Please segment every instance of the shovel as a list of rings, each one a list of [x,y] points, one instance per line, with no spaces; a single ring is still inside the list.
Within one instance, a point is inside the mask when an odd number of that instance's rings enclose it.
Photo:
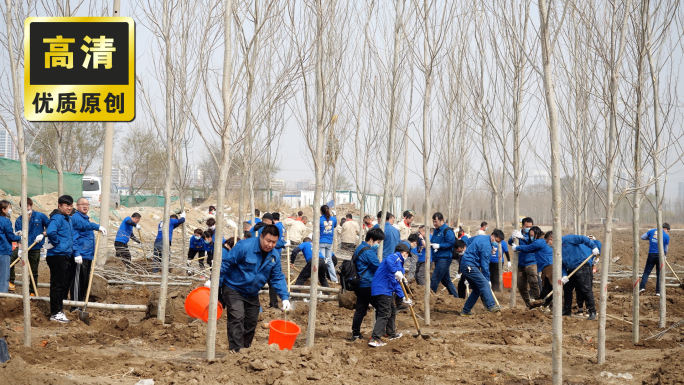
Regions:
[[[421,333],[420,327],[417,320],[412,304],[409,306],[418,334],[412,336],[415,338],[420,337],[421,337],[425,340],[429,339],[430,337],[431,336]],[[408,294],[405,286],[403,282],[404,281],[400,281],[401,286],[405,296],[408,297]]]
[[[100,238],[100,234],[98,231],[97,236],[95,250],[93,260],[91,264],[91,269],[87,289],[85,299],[85,303],[82,311],[79,309],[79,319],[86,324],[90,326],[90,321],[89,314],[87,311],[87,307],[91,288],[94,272],[96,265],[97,258],[97,254],[99,247]]]
[[[12,268],[18,261],[22,259],[20,254],[17,259],[10,265],[10,268]],[[38,241],[34,241],[28,248],[27,252],[32,249],[33,245],[34,247]]]
[[[683,289],[684,289],[684,284],[680,278],[679,278],[675,272],[672,267],[666,259],[665,261],[668,266],[670,270],[674,275],[679,282],[680,283],[679,287]]]
[[[532,309],[542,306],[545,301],[549,298],[550,298],[554,291],[550,291],[547,296],[543,299],[532,301],[529,308]],[[568,275],[568,279],[569,278],[574,275],[575,272],[577,271],[594,256],[593,254],[588,257],[576,268]]]

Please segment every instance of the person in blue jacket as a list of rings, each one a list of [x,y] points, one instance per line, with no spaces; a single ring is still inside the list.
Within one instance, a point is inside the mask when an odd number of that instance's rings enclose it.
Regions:
[[[518,252],[517,283],[519,293],[527,306],[530,307],[530,299],[535,300],[539,298],[540,292],[536,261],[534,253]],[[534,224],[532,218],[527,217],[522,219],[522,230],[517,230],[513,232],[511,237],[507,243],[512,246],[515,238],[519,239],[519,245],[530,245],[533,241],[528,234]]]
[[[592,289],[592,266],[588,263],[581,264],[589,257],[594,257],[600,253],[595,242],[586,236],[576,235],[566,235],[562,237],[562,265],[563,275],[561,280],[564,285],[563,289],[564,293],[563,316],[571,316],[573,290],[580,291],[585,300],[589,314],[588,320],[592,320],[596,319],[595,299]],[[586,251],[582,249],[581,245],[584,245],[591,250],[591,255],[585,255]],[[569,272],[573,271],[581,265],[581,267],[576,271],[572,277],[568,277]]]
[[[284,234],[280,227],[279,227],[274,223],[275,219],[275,213],[264,213],[262,220],[258,222],[250,229],[250,233],[255,237],[260,237],[263,228],[268,225],[275,225],[279,230],[279,237],[275,247],[275,251],[282,255],[282,248],[289,245],[289,243],[286,243],[284,239]],[[278,308],[278,298],[277,293],[269,283],[269,308]],[[279,213],[278,216],[279,219]]]
[[[411,254],[416,256],[416,266],[414,270],[414,278],[417,284],[422,286],[425,285],[425,244],[424,239],[421,234],[419,228],[419,232],[409,235],[408,240],[411,244],[416,246],[411,248]],[[423,230],[424,233],[424,226],[421,226]],[[409,281],[410,279],[413,277],[409,277]]]
[[[301,270],[294,284],[297,285],[303,285],[311,276],[311,267],[313,252],[313,245],[311,242],[311,238],[305,237],[302,243],[293,249],[290,256],[290,261],[291,267],[295,267],[295,262],[297,255],[301,252],[304,256],[306,264]],[[320,285],[324,287],[329,287],[326,274],[327,266],[325,263],[325,258],[319,249],[318,270],[318,280]]]
[[[365,240],[356,249],[352,257],[356,264],[357,274],[360,279],[359,287],[355,291],[357,299],[356,302],[356,307],[352,323],[352,341],[363,337],[360,330],[363,320],[367,313],[369,305],[377,308],[371,292],[371,286],[375,274],[380,264],[377,255],[377,250],[384,237],[384,233],[378,228],[373,228],[366,233]]]
[[[35,241],[36,243],[28,252],[29,263],[34,280],[37,284],[39,273],[40,251],[43,248],[44,242],[45,231],[49,223],[49,218],[44,213],[33,211],[33,202],[30,197],[27,200],[27,210],[29,218],[28,245],[31,246]],[[10,270],[10,277],[9,282],[10,291],[14,291],[15,271],[15,265]],[[15,220],[15,229],[17,232],[22,231],[23,221],[22,214]],[[13,263],[19,256],[20,246],[13,251],[10,263]],[[33,285],[30,285],[30,293],[35,296]]]
[[[533,226],[529,232],[529,238],[533,241],[530,244],[517,246],[514,244],[510,247],[515,251],[534,254],[538,273],[540,273],[542,284],[542,289],[539,298],[543,299],[553,290],[552,281],[553,283],[552,275],[553,251],[552,247],[553,243],[553,232],[544,233],[538,226]],[[553,298],[549,297],[543,305],[548,307]]]
[[[462,316],[469,316],[473,315],[471,310],[481,295],[487,311],[496,312],[500,311],[500,307],[496,304],[492,293],[491,286],[486,277],[489,276],[489,262],[492,251],[492,242],[499,243],[504,239],[504,235],[501,230],[495,229],[490,236],[482,235],[472,237],[461,259],[459,270],[460,274],[466,279],[471,289],[471,293],[468,297],[460,314]]]
[[[505,254],[508,262],[508,266],[510,269],[510,259],[509,250],[507,246],[506,242],[502,242],[499,249],[499,244],[493,243],[492,246],[493,250],[492,254],[490,258],[490,266],[489,264],[490,275],[489,280],[492,284],[493,289],[497,291],[503,291],[502,284],[499,278],[500,278],[500,267],[499,263],[502,259]]]
[[[67,296],[70,283],[68,279],[75,263],[74,258],[73,226],[70,214],[73,209],[73,198],[68,195],[63,195],[58,198],[58,208],[52,214],[46,231],[48,239],[52,247],[47,250],[46,260],[50,270],[50,320],[63,323],[70,322],[63,312],[63,301]]]
[[[387,212],[385,218],[384,232],[385,238],[382,244],[383,248],[383,259],[392,254],[393,254],[396,247],[400,241],[400,232],[393,225],[393,219],[394,217],[391,213]],[[373,228],[379,228],[379,224],[382,216],[382,210],[377,215],[378,224],[374,225]]]
[[[373,330],[369,346],[374,347],[378,347],[386,345],[380,338],[386,334],[391,341],[402,337],[402,333],[397,333],[395,329],[396,312],[395,301],[395,297],[402,298],[404,303],[408,305],[412,304],[409,299],[405,298],[400,282],[404,279],[404,261],[408,257],[410,250],[409,246],[405,243],[401,242],[395,247],[395,252],[382,260],[377,269],[371,283],[371,291],[372,299],[375,303],[376,313],[376,321]]]
[[[338,281],[334,265],[332,259],[332,247],[335,230],[337,226],[337,218],[331,214],[331,210],[326,204],[320,207],[320,217],[319,221],[320,231],[320,235],[319,246],[324,256],[329,275],[332,282],[337,283]]]
[[[12,242],[20,242],[22,236],[15,234],[10,218],[12,211],[10,202],[6,200],[1,200],[0,203],[0,293],[7,293],[9,290],[10,266],[10,257],[12,253]]]
[[[652,229],[641,236],[641,240],[649,240],[649,249],[646,263],[640,284],[639,293],[644,292],[648,279],[648,278],[654,267],[656,268],[656,275],[657,277],[655,291],[658,296],[660,295],[660,264],[659,260],[658,237],[659,233],[657,229]],[[667,255],[670,238],[669,234],[670,226],[668,223],[663,223],[662,239],[663,245],[663,251],[665,255]]]
[[[430,241],[430,245],[433,250],[431,260],[435,263],[433,273],[431,279],[430,289],[436,293],[440,283],[444,285],[447,289],[448,293],[457,298],[458,298],[458,293],[450,277],[450,268],[453,258],[453,248],[455,244],[456,238],[454,231],[445,224],[443,213],[435,212],[432,217],[434,229]]]
[[[74,258],[75,263],[73,267],[73,271],[70,276],[71,299],[75,301],[84,301],[91,269],[95,251],[95,237],[93,231],[99,231],[105,237],[107,233],[105,228],[96,223],[90,222],[88,215],[90,204],[87,198],[82,197],[77,200],[76,212],[72,216]]]
[[[161,262],[163,247],[163,233],[162,233],[164,221],[160,221],[158,225],[158,233],[154,243],[154,264],[153,273],[161,271]],[[169,246],[171,246],[172,242],[173,231],[178,227],[185,222],[185,212],[181,212],[180,216],[176,214],[170,214],[170,220],[168,226],[168,232]]]
[[[582,292],[578,290],[576,293],[576,298],[578,310],[575,314],[579,316],[583,316],[585,312],[584,307],[586,300],[582,294]],[[599,250],[599,254],[602,249],[602,243],[598,240],[592,235],[587,236],[591,239]],[[591,280],[593,283],[593,269],[594,263],[597,263],[596,259],[592,257],[587,263],[592,267],[591,274]],[[591,250],[585,245],[581,243],[582,253],[583,255],[587,255],[591,254]]]
[[[287,311],[291,309],[286,279],[281,269],[281,256],[275,250],[275,246],[279,237],[279,231],[275,225],[267,225],[262,230],[260,236],[239,241],[230,251],[222,248],[223,256],[220,272],[221,295],[226,306],[227,316],[227,331],[230,350],[236,352],[243,348],[251,347],[257,324],[260,306],[258,293],[267,281],[273,286],[282,300],[283,310]]]
[[[142,227],[138,224],[142,216],[136,212],[129,217],[124,218],[119,227],[114,242],[115,252],[115,256],[121,260],[126,267],[130,268],[131,254],[128,245],[130,239],[139,244],[142,242],[137,239],[133,233],[133,229],[140,231]]]
[[[200,227],[194,230],[193,235],[190,239],[186,265],[189,268],[193,259],[198,258],[198,263],[201,269],[204,269],[204,261],[206,253],[204,246],[203,231]],[[187,273],[188,275],[192,275],[192,270],[191,272],[188,268]]]
[[[208,266],[212,266],[213,261],[214,247],[214,233],[210,230],[205,230],[202,235],[202,245],[203,249],[206,253],[207,257],[206,259]]]

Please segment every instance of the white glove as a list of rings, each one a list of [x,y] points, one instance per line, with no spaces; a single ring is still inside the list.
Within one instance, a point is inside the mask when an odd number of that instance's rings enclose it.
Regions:
[[[41,242],[44,238],[44,235],[42,234],[40,234],[36,236],[35,241],[37,243]]]
[[[561,279],[561,281],[564,285],[565,284],[569,282],[569,278],[567,276],[563,276]]]
[[[511,266],[511,262],[509,260],[507,263],[507,266],[510,270]]]
[[[512,233],[512,237],[515,238],[520,239],[524,239],[524,237],[521,232],[520,230],[514,230]]]
[[[403,303],[409,306],[412,306],[413,304],[412,300],[406,297],[403,298]]]
[[[100,225],[99,230],[102,234],[102,235],[106,236],[107,235],[107,231],[102,225],[101,227]]]
[[[74,259],[75,263],[80,264],[81,264],[83,260],[81,256],[76,256]]]
[[[488,283],[489,283],[490,289],[492,285],[491,281],[490,280]]]
[[[179,216],[181,218],[185,218],[186,216],[186,214],[184,210]]]
[[[48,240],[44,245],[44,249],[49,250],[53,248],[54,246],[50,243],[49,238]]]
[[[21,256],[22,255],[22,251],[21,247],[18,251],[18,255]]]
[[[289,240],[285,242],[284,247],[288,247],[291,246],[291,242]]]
[[[140,224],[136,224],[136,228],[137,230],[141,230],[141,228]]]
[[[404,274],[400,271],[396,271],[394,275],[395,275],[395,279],[400,282],[403,280],[404,276]]]
[[[592,251],[592,253],[594,256],[599,255],[599,250],[598,248],[594,248]]]
[[[595,236],[591,235],[589,235],[588,238],[592,240],[596,240]]]
[[[22,235],[22,231],[17,231],[16,230],[15,235],[20,236]]]
[[[290,311],[291,309],[291,305],[289,300],[283,300],[282,302],[283,306],[282,310],[285,311]]]
[[[204,284],[204,287],[210,288],[211,286],[211,280],[207,280]]]
[[[431,246],[436,252],[440,247],[440,245],[436,243],[432,243],[434,244],[431,244]]]
[[[461,278],[461,274],[459,273],[458,272],[455,276],[455,279],[460,279]]]
[[[518,246],[519,245],[514,244],[512,245],[511,246],[512,251],[513,251],[515,252]]]

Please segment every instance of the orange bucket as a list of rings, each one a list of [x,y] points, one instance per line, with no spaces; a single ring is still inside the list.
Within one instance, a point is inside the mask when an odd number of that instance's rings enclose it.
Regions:
[[[269,323],[269,328],[270,330],[268,344],[278,344],[280,350],[289,349],[291,350],[295,342],[297,337],[301,333],[301,328],[297,325],[295,323],[283,320],[274,320]]]
[[[210,296],[210,289],[206,287],[198,287],[189,293],[185,301],[185,310],[188,315],[193,318],[198,318],[208,323],[208,319]],[[217,319],[221,318],[223,307],[219,302],[217,305]]]
[[[510,272],[504,272],[503,275],[503,280],[504,288],[508,288],[511,289],[512,287],[512,272],[508,271]]]

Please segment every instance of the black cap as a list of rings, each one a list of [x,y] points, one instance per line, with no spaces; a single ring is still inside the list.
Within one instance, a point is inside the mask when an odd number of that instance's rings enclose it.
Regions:
[[[274,219],[271,213],[266,213],[262,216],[262,220],[265,219],[267,219],[274,220]]]
[[[410,250],[409,246],[404,243],[405,242],[400,242],[395,248],[395,252],[409,252]]]

